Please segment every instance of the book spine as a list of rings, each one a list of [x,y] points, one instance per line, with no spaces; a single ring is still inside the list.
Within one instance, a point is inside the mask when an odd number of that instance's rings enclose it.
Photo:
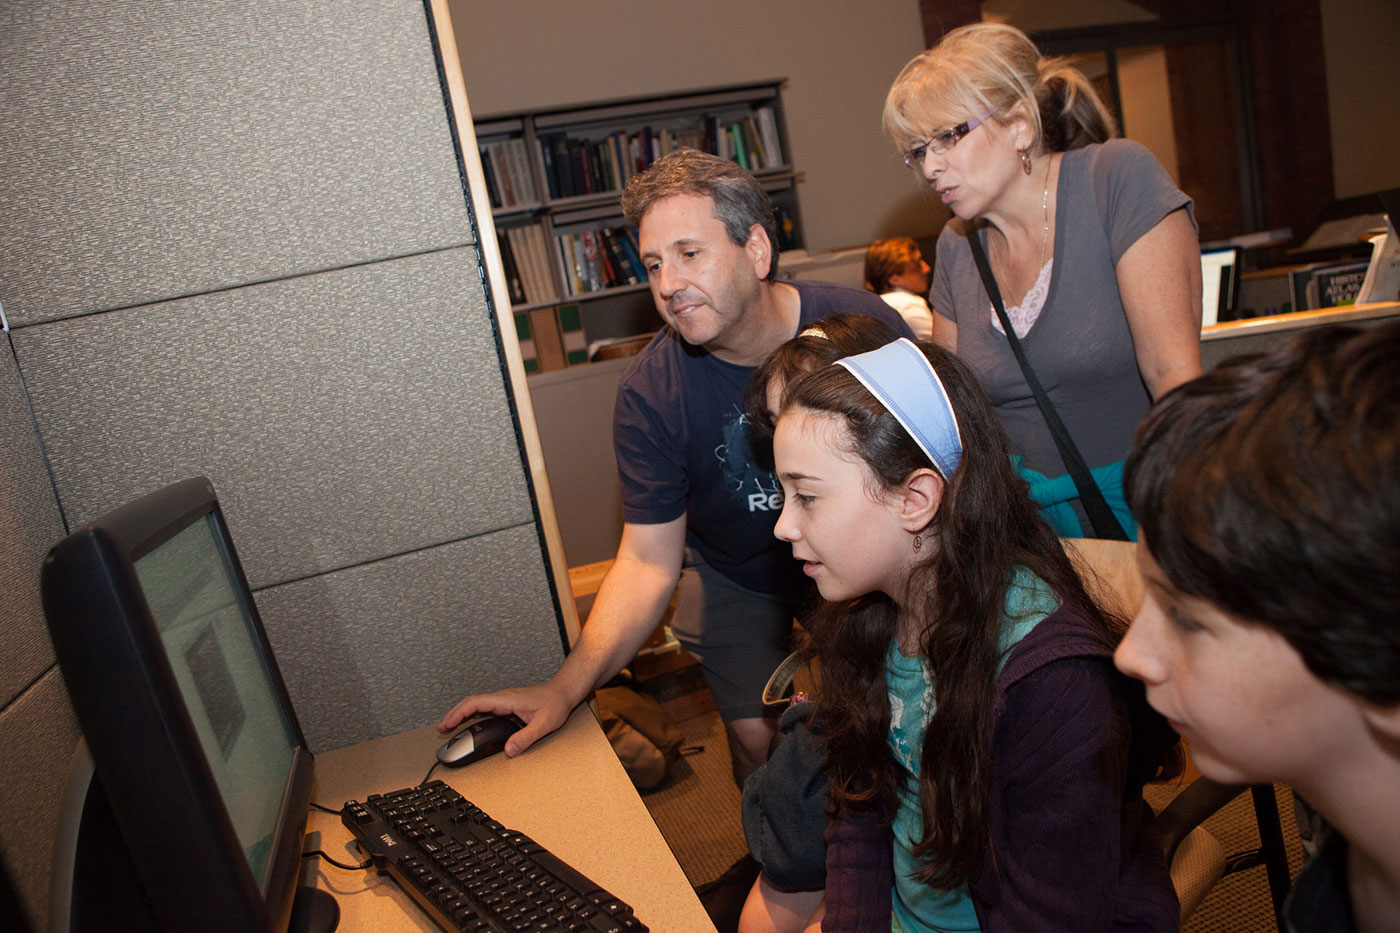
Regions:
[[[489,203],[492,208],[502,208],[504,204],[500,189],[499,183],[495,176],[494,168],[486,144],[482,144],[479,148],[480,161],[487,186]]]
[[[604,288],[599,262],[595,237],[592,231],[585,231],[579,234],[583,249],[585,272],[587,280],[587,290],[592,291],[598,291]]]
[[[560,234],[555,237],[556,248],[555,252],[556,270],[559,274],[559,280],[563,285],[566,298],[577,294],[578,290],[572,276],[570,267],[571,259],[569,252],[568,241],[568,234]]]
[[[576,295],[588,292],[587,277],[587,271],[582,244],[577,234],[569,234],[568,239],[568,248],[572,274],[571,279]]]
[[[775,115],[773,109],[767,106],[761,106],[755,112],[767,159],[765,164],[769,168],[778,168],[785,164]]]
[[[648,282],[647,270],[641,260],[632,229],[628,227],[621,230],[619,237],[620,245],[635,276],[638,283]]]
[[[740,124],[734,123],[727,128],[733,151],[733,158],[744,170],[749,171],[750,167],[747,153],[745,149]]]
[[[526,300],[523,284],[521,280],[519,270],[514,257],[514,253],[508,237],[498,235],[497,239],[502,261],[502,265],[507,281],[511,304],[524,304]]]
[[[538,201],[524,140],[519,137],[513,137],[505,142],[505,147],[512,173],[513,185],[520,203],[529,204]]]
[[[525,304],[535,300],[535,292],[536,286],[533,280],[533,270],[528,261],[528,248],[525,242],[522,227],[510,227],[505,230],[506,239],[513,256],[521,282],[521,296],[520,303]]]
[[[615,285],[636,285],[639,280],[633,271],[621,246],[618,233],[610,228],[604,228],[599,230],[604,242],[616,280]]]
[[[754,119],[751,115],[744,117],[739,126],[749,158],[752,170],[757,171],[768,167],[763,149]]]
[[[545,233],[543,227],[539,224],[534,224],[527,228],[528,236],[533,248],[536,259],[538,276],[541,282],[542,296],[540,300],[547,301],[556,301],[558,297],[558,291],[550,271],[549,252]]]
[[[502,153],[502,145],[498,143],[490,143],[488,147],[493,163],[493,167],[502,184],[502,188],[504,199],[504,206],[511,207],[517,205],[517,200],[505,160]]]

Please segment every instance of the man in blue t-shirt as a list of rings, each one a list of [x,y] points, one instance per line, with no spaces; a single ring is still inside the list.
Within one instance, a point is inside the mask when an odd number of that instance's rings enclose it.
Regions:
[[[827,284],[777,281],[777,231],[770,202],[755,179],[732,162],[689,148],[667,154],[629,182],[621,204],[628,221],[635,225],[654,300],[666,326],[621,377],[614,418],[614,442],[624,503],[624,526],[617,556],[600,588],[582,634],[556,675],[542,684],[465,698],[445,716],[438,727],[445,732],[476,711],[514,712],[527,722],[505,745],[512,756],[561,725],[575,706],[627,664],[658,623],[686,567],[677,620],[697,620],[678,636],[700,660],[725,725],[738,782],[765,759],[777,722],[766,716],[760,697],[763,683],[788,650],[797,574],[789,550],[772,536],[782,500],[775,477],[755,463],[748,440],[743,390],[754,367],[807,324],[837,313],[863,313],[882,319],[900,335],[912,335],[897,313],[872,293]]]

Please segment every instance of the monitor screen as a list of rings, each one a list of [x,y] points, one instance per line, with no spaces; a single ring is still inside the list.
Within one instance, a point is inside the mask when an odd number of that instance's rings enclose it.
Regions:
[[[1234,320],[1235,313],[1239,249],[1235,248],[1202,251],[1201,256],[1202,286],[1202,326],[1209,326],[1222,321]]]
[[[266,891],[271,848],[282,801],[290,780],[297,741],[260,650],[217,528],[215,516],[210,513],[134,562],[137,578],[165,648],[181,695],[259,890]]]
[[[290,924],[310,793],[312,761],[209,480],[199,478],[178,483],[130,503],[77,530],[52,550],[43,567],[42,591],[55,651],[114,824],[159,925],[165,929],[283,930]],[[75,876],[74,899],[87,887]]]

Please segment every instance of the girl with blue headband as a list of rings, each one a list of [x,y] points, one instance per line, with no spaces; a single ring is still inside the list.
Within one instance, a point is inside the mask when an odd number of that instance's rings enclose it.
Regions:
[[[751,897],[740,930],[764,929],[1022,931],[1177,930],[1179,911],[1141,785],[1175,761],[1176,738],[1111,661],[1124,624],[1098,609],[1012,466],[996,413],[963,363],[934,345],[901,340],[801,376],[783,388],[773,452],[786,503],[774,534],[788,542],[824,601],[807,625],[821,677],[809,723],[826,739],[831,821],[826,829],[826,873],[807,886],[825,890],[791,895],[762,882]]]

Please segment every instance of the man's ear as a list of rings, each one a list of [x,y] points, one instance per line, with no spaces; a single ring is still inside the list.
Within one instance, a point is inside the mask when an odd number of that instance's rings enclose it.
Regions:
[[[747,239],[744,247],[752,263],[757,277],[761,280],[767,276],[771,267],[773,248],[767,232],[761,224],[754,223],[749,229]]]
[[[934,470],[922,467],[914,472],[903,482],[899,517],[905,529],[911,533],[919,533],[931,524],[939,509],[946,486],[944,478]]]

